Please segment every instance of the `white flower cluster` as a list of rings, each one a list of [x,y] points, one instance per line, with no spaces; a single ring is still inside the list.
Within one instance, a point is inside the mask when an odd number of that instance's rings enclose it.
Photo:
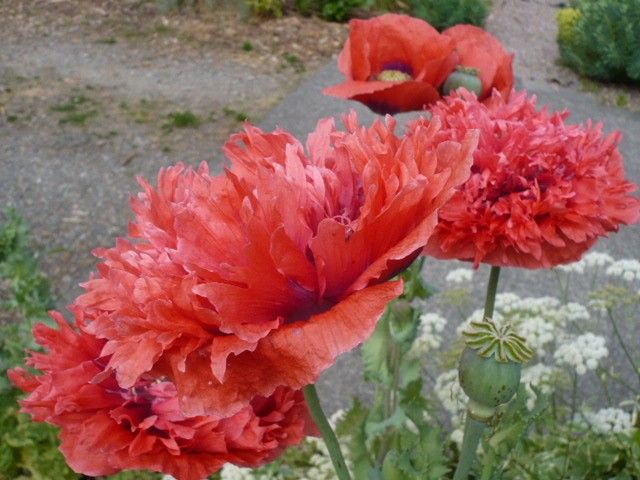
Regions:
[[[588,423],[594,431],[604,434],[619,433],[626,433],[631,431],[633,427],[633,419],[632,414],[617,408],[605,408],[595,412],[586,412],[584,415]]]
[[[335,471],[325,444],[321,438],[311,437],[307,437],[304,441],[314,452],[309,459],[310,466],[305,468],[304,472],[300,472],[302,478],[309,480],[333,480],[335,477]],[[239,467],[232,464],[226,464],[220,472],[221,480],[284,480],[283,475],[270,473],[269,476],[257,473],[257,471],[252,469]],[[341,443],[341,450],[346,456],[348,452],[345,445]],[[336,414],[344,415],[344,411],[340,411]],[[336,415],[330,417],[335,421]],[[349,462],[347,462],[348,467],[350,468]]]
[[[614,258],[610,255],[606,253],[602,252],[594,252],[589,253],[585,255],[581,261],[588,267],[591,268],[602,267],[610,264],[614,262]]]
[[[588,268],[601,268],[614,262],[614,259],[609,254],[601,252],[592,252],[587,254],[579,261],[569,264],[557,266],[556,269],[567,273],[575,273],[582,274]]]
[[[418,334],[411,349],[410,354],[418,358],[420,358],[430,351],[439,348],[442,342],[442,333],[447,323],[446,319],[438,314],[434,313],[425,313],[420,316],[420,322]]]
[[[560,345],[556,351],[554,357],[558,364],[565,364],[573,367],[578,375],[583,375],[589,370],[595,370],[600,360],[608,355],[608,350],[606,347],[606,341],[604,337],[589,332],[576,337]]]
[[[615,262],[608,267],[606,271],[606,275],[618,277],[630,282],[636,280],[640,280],[640,261],[633,259],[623,259]]]
[[[584,306],[580,304],[574,302],[570,302],[561,306],[556,312],[558,319],[563,323],[567,321],[572,322],[585,321],[590,319],[590,315],[588,309]]]
[[[553,342],[556,337],[556,329],[554,325],[542,317],[538,316],[525,318],[517,327],[517,333],[521,336],[525,338],[527,346],[534,350],[534,351],[538,357],[542,357],[546,352],[546,346],[552,342]]]
[[[535,404],[536,396],[532,386],[540,390],[544,394],[551,393],[552,389],[553,381],[556,370],[552,367],[540,363],[524,369],[523,368],[521,379],[521,381],[525,386],[527,393],[527,409],[532,410]]]
[[[580,260],[575,262],[567,264],[561,265],[556,266],[555,268],[560,271],[567,273],[574,273],[581,274],[585,272],[585,266],[584,261]]]
[[[446,282],[454,284],[462,284],[466,282],[470,282],[473,277],[473,270],[465,268],[459,268],[449,271],[445,278]]]
[[[434,390],[438,399],[450,416],[453,429],[450,435],[451,440],[461,446],[463,435],[463,431],[462,427],[464,420],[464,414],[468,398],[459,383],[457,368],[441,373],[437,378],[434,386]]]

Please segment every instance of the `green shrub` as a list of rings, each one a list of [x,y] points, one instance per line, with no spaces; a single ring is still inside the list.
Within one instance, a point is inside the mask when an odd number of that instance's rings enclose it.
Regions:
[[[439,30],[443,30],[457,24],[471,24],[479,26],[483,25],[488,14],[488,7],[484,0],[411,0],[411,10],[413,15],[425,20]]]
[[[559,11],[557,18],[559,30],[557,38],[562,62],[582,75],[604,82],[627,82],[640,83],[640,0],[584,0],[576,3],[575,9],[566,9]]]
[[[303,15],[317,14],[330,21],[345,22],[351,18],[355,9],[367,7],[367,0],[296,0],[295,5],[297,10]]]
[[[284,12],[284,0],[245,0],[252,12],[256,15],[264,17],[281,17]]]

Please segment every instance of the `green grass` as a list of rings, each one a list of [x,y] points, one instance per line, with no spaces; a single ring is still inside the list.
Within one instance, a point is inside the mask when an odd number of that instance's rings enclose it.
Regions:
[[[90,102],[89,98],[83,95],[76,95],[78,96],[73,96],[67,101],[63,103],[55,105],[51,107],[51,111],[61,113],[76,112],[80,106]]]
[[[616,100],[616,104],[617,106],[622,108],[626,107],[629,103],[629,96],[626,94],[623,93],[619,94]]]
[[[97,116],[98,112],[95,107],[98,104],[85,95],[74,95],[65,102],[52,106],[50,110],[56,113],[63,114],[59,120],[59,124],[64,125],[71,125],[80,127],[85,125],[89,119]]]
[[[223,110],[224,115],[228,117],[233,118],[235,121],[240,123],[249,120],[249,115],[244,112],[235,109],[230,107],[224,107]]]
[[[304,64],[300,58],[296,55],[291,53],[285,53],[283,56],[284,59],[289,66],[293,68],[296,73],[301,73],[305,72],[306,68]]]
[[[252,51],[254,48],[253,44],[251,42],[247,41],[244,41],[242,45],[242,50],[244,50],[246,52]]]
[[[167,116],[167,120],[162,126],[163,130],[170,131],[174,129],[174,128],[178,128],[182,129],[187,128],[196,128],[200,126],[202,122],[199,116],[188,110],[183,111],[170,112]]]

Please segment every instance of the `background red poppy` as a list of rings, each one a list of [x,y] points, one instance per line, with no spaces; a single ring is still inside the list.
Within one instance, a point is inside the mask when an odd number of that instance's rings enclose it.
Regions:
[[[350,25],[350,35],[338,59],[339,68],[346,78],[344,83],[324,89],[324,94],[359,101],[378,113],[387,114],[423,109],[440,98],[438,88],[453,70],[458,60],[454,52],[454,42],[448,37],[442,35],[425,21],[404,15],[386,14],[367,20],[351,20]],[[396,81],[386,81],[381,73],[387,71],[400,72]]]

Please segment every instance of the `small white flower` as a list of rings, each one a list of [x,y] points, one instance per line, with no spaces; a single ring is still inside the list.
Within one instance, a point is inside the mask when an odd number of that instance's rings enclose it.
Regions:
[[[580,274],[584,273],[585,267],[585,261],[581,260],[572,263],[563,265],[559,265],[555,268],[560,271],[568,273],[575,273]]]
[[[418,333],[409,353],[416,358],[421,358],[427,353],[440,347],[442,340],[442,333],[447,323],[446,319],[438,314],[434,313],[425,313],[420,316],[420,324]]]
[[[535,404],[536,395],[532,388],[532,386],[540,390],[543,394],[547,394],[552,391],[553,383],[553,378],[556,372],[554,368],[540,363],[527,368],[523,369],[522,373],[521,382],[525,385],[527,393],[527,409],[532,410]]]
[[[557,317],[563,321],[563,323],[567,321],[572,322],[585,321],[590,319],[590,314],[586,307],[580,304],[573,302],[571,302],[561,306],[557,311]]]
[[[610,264],[614,262],[614,258],[608,254],[603,252],[590,252],[584,256],[582,260],[586,266],[591,268],[596,267],[602,267]]]
[[[556,336],[555,328],[552,323],[539,316],[534,316],[525,319],[517,327],[518,334],[524,337],[528,346],[535,351],[536,355],[540,357],[545,354],[545,346],[553,341]]]
[[[585,413],[585,418],[594,431],[604,434],[617,433],[623,433],[630,432],[633,426],[632,419],[633,421],[632,414],[617,408],[604,408],[595,413],[591,412]]]
[[[507,313],[515,309],[519,309],[521,298],[514,293],[510,292],[504,292],[496,294],[495,303],[495,308]]]
[[[608,267],[606,271],[607,275],[618,277],[630,282],[637,280],[640,280],[640,261],[633,259],[623,259],[615,262]]]
[[[458,378],[458,369],[452,369],[439,375],[436,379],[434,390],[438,399],[446,410],[452,415],[456,415],[465,410],[468,398],[459,383]]]
[[[451,440],[457,444],[459,446],[461,446],[463,441],[464,433],[462,428],[458,428],[454,430],[453,430],[450,435]]]
[[[460,284],[471,281],[473,277],[473,270],[465,268],[457,268],[452,270],[446,275],[445,280],[446,282],[454,284]]]
[[[599,360],[607,356],[609,352],[606,347],[606,340],[604,337],[588,332],[560,345],[553,356],[559,365],[565,364],[575,368],[578,375],[583,375],[589,370],[594,370],[598,367]]]
[[[254,480],[255,478],[252,472],[252,469],[246,468],[242,468],[232,464],[226,463],[220,473],[221,480]]]

